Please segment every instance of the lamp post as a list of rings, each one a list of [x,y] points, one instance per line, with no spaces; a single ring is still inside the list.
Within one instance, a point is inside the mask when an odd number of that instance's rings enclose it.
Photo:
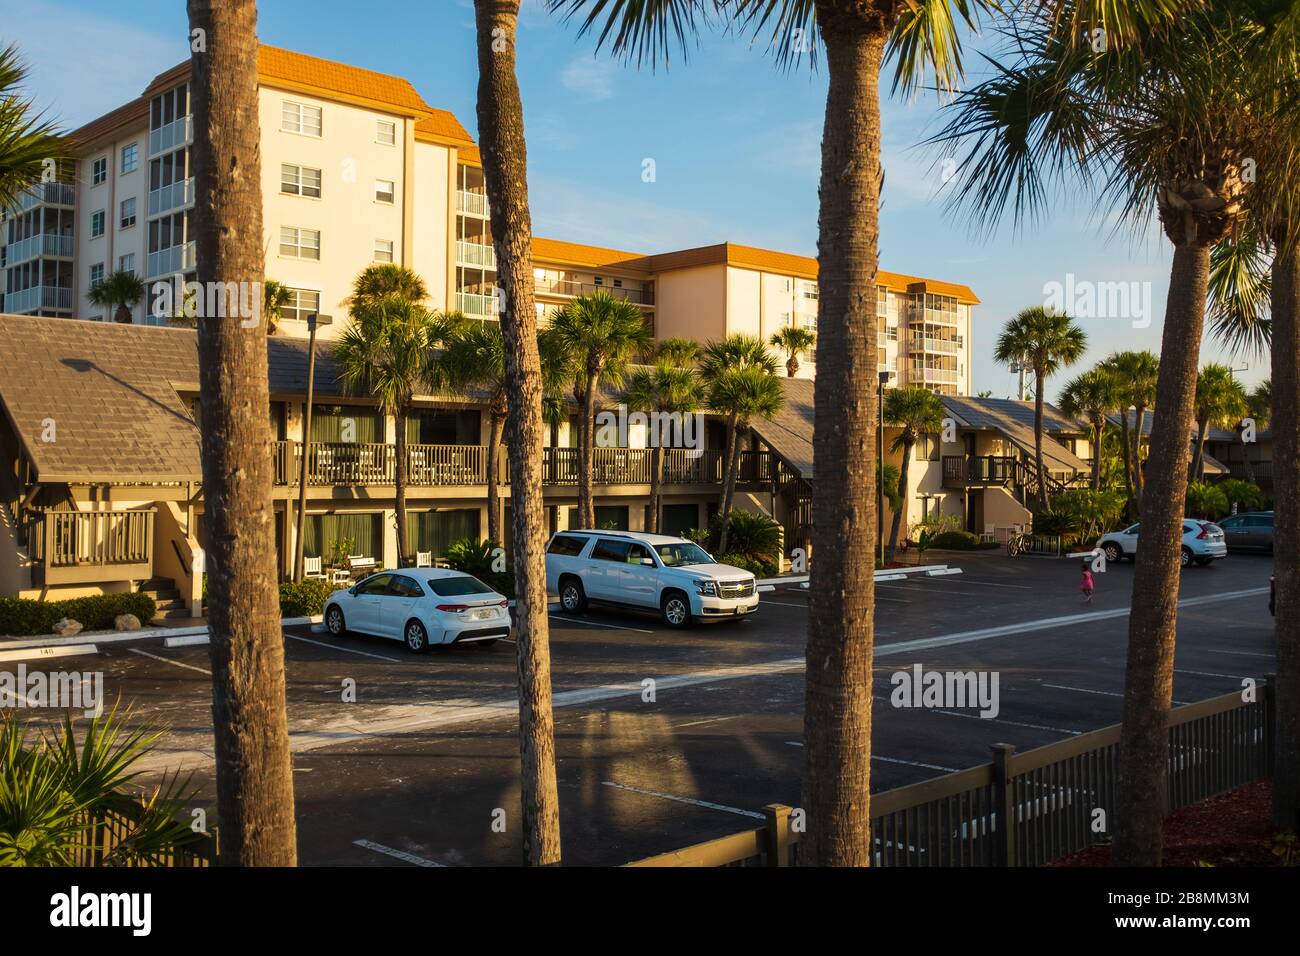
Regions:
[[[878,389],[877,466],[878,477],[877,486],[877,535],[878,539],[877,554],[879,563],[883,566],[884,560],[883,517],[884,487],[883,434],[883,396],[884,390],[893,374],[887,370],[880,370],[878,374]]]
[[[315,346],[318,325],[328,325],[332,323],[332,316],[311,313],[307,317],[309,336],[306,401],[304,408],[302,451],[299,475],[299,492],[297,506],[294,581],[303,580],[305,519],[312,411],[314,394]]]

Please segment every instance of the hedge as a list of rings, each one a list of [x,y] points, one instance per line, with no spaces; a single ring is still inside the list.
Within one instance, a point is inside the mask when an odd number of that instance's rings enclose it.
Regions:
[[[86,630],[114,629],[116,617],[125,614],[133,614],[145,625],[157,614],[155,601],[145,593],[117,593],[56,601],[43,601],[15,598],[0,598],[0,635],[31,636],[51,634],[55,623],[66,617],[81,623]]]
[[[990,549],[1000,547],[996,542],[985,542],[973,533],[965,531],[949,531],[937,535],[929,547],[933,549],[964,550],[971,550]]]
[[[317,579],[309,579],[298,582],[284,582],[279,585],[280,610],[283,617],[305,617],[323,614],[325,602],[338,587],[328,581]]]

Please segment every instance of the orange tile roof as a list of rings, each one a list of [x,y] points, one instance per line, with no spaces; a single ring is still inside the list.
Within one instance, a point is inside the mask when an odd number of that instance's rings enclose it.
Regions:
[[[480,148],[476,145],[461,147],[458,151],[458,159],[460,163],[476,166],[481,166],[482,164]],[[417,124],[417,138],[419,131],[419,124]]]
[[[84,125],[66,136],[65,141],[72,150],[88,147],[108,138],[121,129],[133,126],[147,120],[149,109],[149,100],[142,96]]]
[[[532,242],[534,260],[572,265],[605,267],[616,266],[648,272],[647,258],[642,254],[544,238],[534,236]]]
[[[477,147],[473,147],[473,139],[456,117],[448,111],[433,109],[431,115],[417,122],[415,128],[415,136],[418,141],[462,146],[462,161],[464,161],[464,150],[472,146],[476,163],[480,162],[477,156]]]
[[[344,94],[374,103],[396,107],[405,112],[422,115],[433,112],[411,83],[405,79],[262,44],[259,49],[258,67],[260,79],[265,83],[279,81]]]

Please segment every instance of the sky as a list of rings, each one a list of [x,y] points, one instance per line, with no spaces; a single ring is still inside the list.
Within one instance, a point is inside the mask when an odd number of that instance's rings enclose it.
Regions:
[[[816,254],[820,141],[826,90],[825,70],[779,68],[765,39],[709,33],[664,70],[617,62],[539,0],[523,0],[518,47],[535,234],[649,254],[727,241],[812,256]],[[1052,398],[1067,378],[1118,349],[1148,348],[1158,353],[1171,253],[1155,226],[1139,235],[1115,230],[1112,217],[1078,189],[1057,198],[1046,221],[974,235],[943,201],[946,169],[937,153],[920,144],[945,122],[946,114],[933,91],[906,100],[889,94],[888,64],[882,86],[884,189],[881,213],[880,269],[967,284],[979,297],[973,332],[973,390],[1011,397],[1017,378],[991,357],[1001,325],[1023,308],[1044,304],[1053,283],[1075,294],[1063,302],[1067,312],[1088,316],[1081,296],[1102,283],[1138,283],[1125,315],[1079,317],[1090,343],[1085,359],[1047,383]],[[31,66],[30,94],[63,127],[73,129],[139,95],[155,75],[188,57],[185,2],[176,0],[0,0],[0,44],[16,43]],[[408,78],[431,105],[451,111],[474,134],[477,77],[472,0],[260,0],[259,36],[265,43]],[[1267,376],[1267,358],[1229,355],[1207,338],[1201,360],[1230,362],[1247,385]],[[967,83],[980,79],[983,63],[970,54]],[[993,48],[988,35],[967,37],[973,50]],[[642,178],[646,159],[654,160],[654,182]]]

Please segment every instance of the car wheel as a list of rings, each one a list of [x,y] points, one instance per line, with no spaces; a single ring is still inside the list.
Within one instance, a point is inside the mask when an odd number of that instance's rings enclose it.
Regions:
[[[661,601],[661,611],[664,622],[671,628],[683,628],[689,626],[692,621],[690,605],[689,601],[685,594],[679,591],[670,591],[665,593]]]
[[[583,586],[580,580],[574,577],[567,577],[560,583],[560,600],[562,608],[568,613],[577,614],[584,612],[587,608],[587,600]]]
[[[347,631],[345,618],[340,608],[336,605],[331,605],[326,612],[325,619],[326,629],[331,636],[338,637],[346,635]]]
[[[1207,566],[1211,563],[1212,559],[1208,557],[1198,557],[1194,560],[1198,566]]]
[[[406,624],[403,639],[408,650],[414,653],[423,653],[429,648],[428,636],[424,626],[420,621],[413,619]]]
[[[1186,568],[1192,563],[1193,557],[1192,551],[1187,547],[1183,546],[1180,552],[1180,566]]]
[[[1114,564],[1120,562],[1123,557],[1123,552],[1119,545],[1109,541],[1102,549],[1104,555],[1107,562]]]

